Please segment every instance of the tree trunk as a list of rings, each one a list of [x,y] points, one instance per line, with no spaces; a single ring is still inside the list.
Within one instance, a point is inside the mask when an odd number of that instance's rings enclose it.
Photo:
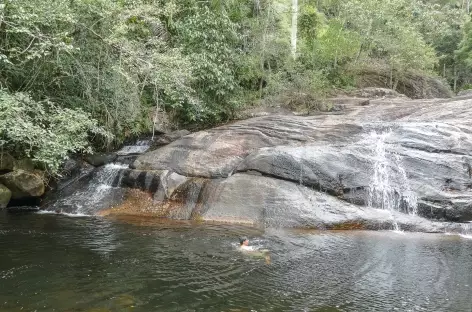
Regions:
[[[152,136],[151,141],[155,140],[154,139],[155,134],[156,122],[158,121],[159,105],[159,95],[156,87],[156,105],[155,112],[153,120]]]
[[[298,25],[297,27],[298,19],[298,0],[292,0],[292,13],[291,34],[291,45],[292,55],[293,59],[296,59],[297,47],[297,35]]]
[[[454,63],[453,73],[454,71],[454,79],[453,90],[455,94],[457,91],[457,73],[456,66]]]

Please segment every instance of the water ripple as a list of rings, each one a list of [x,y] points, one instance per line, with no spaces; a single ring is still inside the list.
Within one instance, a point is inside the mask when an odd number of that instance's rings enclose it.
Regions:
[[[190,223],[128,222],[124,220],[111,221],[98,218],[71,218],[55,215],[41,215],[17,217],[0,216],[0,278],[4,290],[0,294],[0,311],[89,311],[231,311],[469,311],[472,280],[472,241],[453,236],[382,232],[326,232],[292,231],[268,229],[264,235],[261,230],[239,226],[198,225]],[[247,235],[252,245],[270,250],[271,264],[266,264],[264,258],[245,255],[237,250],[238,236]]]

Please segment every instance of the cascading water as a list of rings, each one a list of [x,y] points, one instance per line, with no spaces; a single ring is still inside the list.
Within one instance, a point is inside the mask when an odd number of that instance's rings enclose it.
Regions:
[[[55,202],[48,210],[57,210],[80,215],[80,214],[89,215],[94,213],[97,209],[102,201],[108,197],[112,197],[118,188],[112,186],[114,181],[119,177],[122,170],[128,168],[128,165],[114,163],[112,164],[108,164],[100,168],[95,172],[93,177],[86,187],[80,188],[70,195]]]
[[[399,155],[388,152],[387,147],[386,140],[392,132],[390,130],[380,133],[374,131],[370,133],[369,141],[373,142],[373,175],[369,186],[368,199],[368,206],[383,209],[390,211],[392,216],[394,230],[399,232],[400,228],[395,218],[395,212],[402,212],[415,215],[417,211],[417,200],[415,194],[411,191],[406,173],[401,163],[401,159]]]
[[[470,223],[464,223],[466,224],[461,224],[461,231],[460,236],[463,236],[461,237],[472,239],[472,224]]]
[[[133,145],[128,145],[121,148],[117,153],[118,155],[123,156],[121,155],[126,155],[141,154],[147,151],[150,147],[150,141],[148,140],[139,140]]]

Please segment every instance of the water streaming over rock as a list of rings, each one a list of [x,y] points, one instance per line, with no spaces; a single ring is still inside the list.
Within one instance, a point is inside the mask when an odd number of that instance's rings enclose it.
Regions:
[[[403,168],[400,155],[394,153],[389,149],[387,139],[392,133],[391,129],[380,133],[373,131],[370,133],[369,138],[373,146],[372,152],[373,172],[372,178],[370,182],[368,196],[368,205],[372,207],[384,209],[391,212],[394,230],[399,231],[400,229],[395,217],[397,211],[409,214],[416,215],[417,211],[417,199],[415,194],[411,191],[405,169]]]
[[[133,145],[128,145],[121,148],[117,153],[120,156],[141,154],[149,150],[151,142],[150,140],[139,140]]]
[[[472,239],[472,223],[463,223],[465,224],[461,224],[461,231],[460,236],[467,238]]]
[[[61,198],[48,208],[48,210],[57,210],[69,213],[89,215],[93,214],[101,208],[104,201],[110,202],[115,198],[120,195],[121,192],[118,187],[113,187],[113,183],[120,176],[120,172],[129,166],[117,163],[112,163],[99,168],[94,172],[92,178],[85,187],[79,188],[74,192],[71,195]]]
[[[144,190],[154,190],[157,188],[155,175],[140,171],[129,169],[129,164],[133,162],[139,154],[146,152],[150,148],[151,140],[139,140],[133,145],[126,145],[117,152],[118,158],[112,163],[94,169],[91,174],[85,176],[57,191],[54,197],[45,204],[46,210],[79,215],[93,215],[103,209],[107,209],[122,202],[125,197],[125,188],[138,188]]]

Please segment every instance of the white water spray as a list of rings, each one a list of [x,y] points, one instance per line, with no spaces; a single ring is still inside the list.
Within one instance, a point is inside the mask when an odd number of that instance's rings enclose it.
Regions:
[[[392,134],[390,130],[379,134],[374,131],[370,133],[369,141],[373,142],[373,175],[369,186],[368,201],[369,207],[384,209],[390,211],[393,221],[393,226],[395,231],[401,230],[395,218],[395,212],[406,212],[404,213],[415,215],[417,211],[417,199],[415,194],[411,191],[407,175],[402,165],[400,156],[387,151],[386,139]]]
[[[93,178],[85,189],[77,190],[73,194],[62,199],[56,202],[52,208],[62,210],[63,207],[73,208],[75,210],[74,214],[81,215],[89,215],[96,205],[107,196],[108,196],[113,189],[112,185],[114,181],[118,176],[122,170],[128,168],[128,165],[126,165],[115,163],[104,165],[99,169]]]
[[[148,140],[139,140],[133,145],[124,146],[116,153],[121,156],[126,155],[141,154],[149,150],[150,146],[150,141]]]
[[[461,224],[461,233],[459,235],[464,238],[471,239],[472,239],[472,225],[471,223],[467,223],[465,224]]]

